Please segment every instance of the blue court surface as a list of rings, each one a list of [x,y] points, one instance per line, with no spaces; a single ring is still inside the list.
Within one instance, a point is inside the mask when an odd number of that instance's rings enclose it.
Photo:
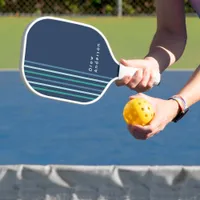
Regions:
[[[199,121],[200,117],[200,104],[193,105],[189,113],[177,124],[172,123],[161,133],[147,141],[142,141],[136,140],[129,134],[122,116],[123,108],[129,96],[135,93],[124,86],[119,88],[113,83],[101,100],[92,105],[84,106],[55,101],[42,98],[31,93],[24,85],[18,71],[6,71],[0,73],[0,88],[1,92],[0,115],[0,164],[37,164],[44,165],[48,164],[87,165],[199,165],[200,161],[199,157],[200,153],[200,125]],[[184,84],[191,75],[192,71],[178,71],[176,72],[165,72],[162,78],[162,84],[148,93],[152,96],[166,98],[176,93]]]

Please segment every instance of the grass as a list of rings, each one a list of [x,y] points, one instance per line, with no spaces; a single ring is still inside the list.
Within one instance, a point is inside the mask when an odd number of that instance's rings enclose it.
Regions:
[[[129,17],[123,18],[107,17],[97,18],[99,17],[94,17],[70,18],[67,19],[72,19],[80,22],[84,22],[95,26],[103,32],[107,38],[110,44],[112,49],[115,56],[118,60],[122,57],[127,59],[136,58],[141,58],[146,54],[153,35],[156,27],[156,19],[153,17]],[[26,27],[34,18],[28,17],[0,17],[0,47],[1,51],[0,68],[3,69],[7,68],[8,69],[17,69],[19,65],[20,52],[22,35]],[[200,45],[199,41],[200,29],[196,29],[199,24],[199,19],[194,17],[187,17],[188,37],[188,42],[183,57],[171,68],[184,68],[186,69],[191,68],[195,68],[200,62],[199,54],[200,52]]]

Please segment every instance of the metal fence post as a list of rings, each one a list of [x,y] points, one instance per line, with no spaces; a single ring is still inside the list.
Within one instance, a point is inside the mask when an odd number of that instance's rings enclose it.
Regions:
[[[120,17],[123,15],[122,11],[123,13],[122,9],[123,11],[122,6],[123,1],[122,3],[123,0],[117,0],[117,13],[118,17]]]

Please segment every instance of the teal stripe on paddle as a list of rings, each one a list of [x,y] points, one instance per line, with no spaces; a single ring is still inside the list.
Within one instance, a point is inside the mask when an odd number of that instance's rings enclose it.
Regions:
[[[54,90],[42,88],[38,87],[32,86],[35,90],[42,91],[51,92],[52,93],[64,95],[71,96],[84,99],[93,100],[95,99],[90,97],[85,96],[72,94],[70,93],[62,92]]]
[[[78,89],[83,89],[91,91],[102,92],[101,90],[96,89],[89,87],[83,86],[72,84],[62,82],[58,81],[51,80],[43,78],[34,77],[34,76],[27,75],[26,77],[29,79],[39,80],[41,84],[43,80],[45,83],[52,83],[59,84],[59,86],[61,85],[69,87],[69,86],[71,87],[80,88]]]
[[[94,86],[102,88],[105,88],[106,86],[107,85],[103,83],[101,83],[105,85],[103,85],[97,84],[84,81],[80,81],[75,79],[65,78],[53,75],[47,74],[36,72],[29,70],[25,70],[25,73],[36,74],[34,75],[39,75],[52,78],[57,78],[57,79],[69,81],[83,84],[87,85]]]
[[[41,66],[44,66],[60,70],[63,70],[75,73],[83,74],[93,77],[91,76],[96,77],[97,77],[109,80],[109,81],[113,79],[111,77],[103,76],[95,74],[93,74],[89,73],[76,70],[74,70],[66,68],[56,66],[52,65],[44,64],[45,63],[36,62],[25,60],[25,63],[29,63]]]

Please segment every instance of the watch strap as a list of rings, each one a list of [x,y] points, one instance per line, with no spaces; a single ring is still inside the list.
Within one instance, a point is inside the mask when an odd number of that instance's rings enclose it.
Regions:
[[[188,111],[189,109],[187,105],[187,103],[184,98],[179,95],[175,95],[171,97],[170,96],[169,100],[171,99],[176,101],[178,103],[179,107],[179,111],[177,115],[172,121],[175,122],[179,121]]]

